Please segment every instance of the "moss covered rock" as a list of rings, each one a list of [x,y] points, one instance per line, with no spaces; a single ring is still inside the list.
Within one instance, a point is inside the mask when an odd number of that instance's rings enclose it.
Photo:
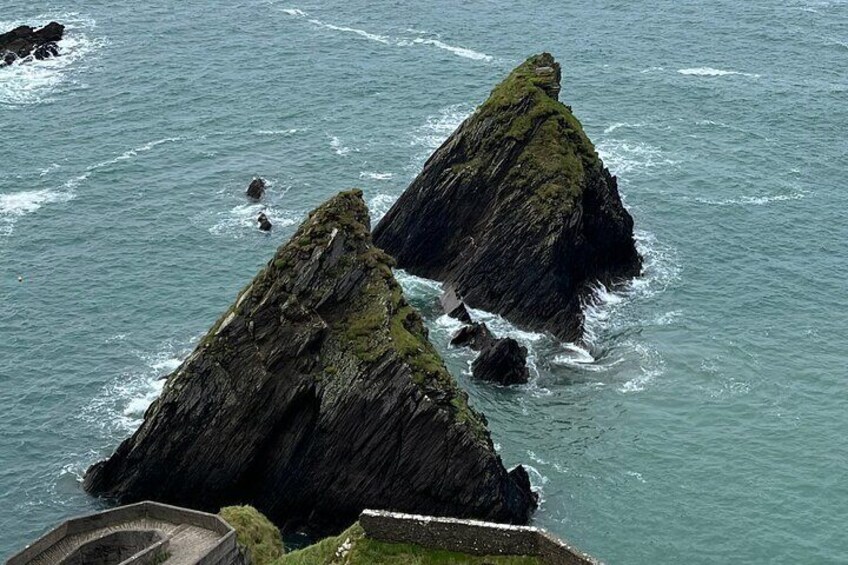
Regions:
[[[209,510],[236,503],[252,504],[284,530],[304,527],[314,532],[334,532],[354,522],[364,507],[525,523],[536,505],[522,467],[508,473],[494,449],[484,417],[473,410],[428,340],[420,315],[407,303],[391,271],[392,259],[372,244],[368,212],[359,190],[339,194],[310,214],[288,243],[283,245],[205,336],[194,352],[168,379],[160,398],[151,405],[140,428],[107,460],[94,465],[84,478],[87,491],[126,502],[149,499]]]
[[[248,554],[251,565],[271,565],[285,553],[281,535],[279,529],[257,510],[251,506],[231,506],[220,509],[219,515],[236,530],[238,543]]]
[[[608,285],[640,273],[642,263],[634,244],[632,219],[621,203],[615,177],[608,172],[571,109],[558,100],[561,84],[561,67],[549,53],[530,57],[493,90],[488,100],[452,134],[427,162],[423,170],[374,230],[375,243],[397,259],[398,266],[414,274],[450,283],[468,305],[499,313],[526,329],[550,332],[569,341],[580,337],[582,328],[581,301],[596,280]]]

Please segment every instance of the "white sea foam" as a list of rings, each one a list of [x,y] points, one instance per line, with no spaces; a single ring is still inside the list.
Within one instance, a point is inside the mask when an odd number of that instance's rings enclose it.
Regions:
[[[419,146],[427,150],[427,155],[434,149],[438,148],[462,123],[475,110],[472,106],[465,104],[456,104],[444,108],[436,115],[429,117],[424,125],[417,128],[411,138],[411,145]]]
[[[664,67],[660,66],[651,66],[653,67],[646,68],[640,71],[640,72],[644,74],[656,72],[661,72],[665,70]]]
[[[113,379],[82,411],[81,417],[101,429],[110,440],[117,434],[124,435],[132,432],[141,424],[144,413],[149,406],[160,394],[165,381],[161,378],[176,369],[192,350],[190,344],[173,340],[166,343],[158,350],[152,353],[128,351],[139,359],[137,367]],[[106,340],[114,347],[124,349],[126,341],[122,340]]]
[[[2,69],[2,80],[0,80],[0,104],[11,105],[27,105],[41,103],[51,100],[51,96],[59,92],[64,84],[79,84],[76,78],[79,71],[85,69],[84,61],[105,44],[104,40],[91,37],[92,30],[96,27],[95,21],[75,13],[41,14],[26,22],[20,21],[0,21],[0,29],[10,29],[23,24],[39,26],[46,25],[50,20],[62,21],[66,27],[65,37],[57,44],[61,56],[39,61],[30,57]]]
[[[0,236],[9,236],[14,230],[14,226],[21,217],[35,212],[45,204],[66,202],[74,198],[74,193],[69,191],[56,191],[47,189],[16,192],[4,194],[0,194]]]
[[[316,18],[310,18],[306,12],[296,8],[288,8],[281,10],[286,14],[294,17],[301,18],[318,27],[340,32],[354,34],[372,41],[387,45],[404,47],[418,45],[430,46],[445,50],[463,58],[481,61],[492,61],[494,57],[469,48],[449,44],[439,39],[428,37],[420,37],[421,34],[425,34],[429,32],[407,28],[405,32],[417,34],[420,36],[412,38],[396,37],[391,37],[361,29],[343,25],[332,24]]]
[[[633,123],[619,122],[610,125],[604,129],[604,134],[609,134],[621,128],[638,128],[646,126],[644,123]]]
[[[747,73],[738,71],[724,70],[707,67],[698,67],[696,68],[686,68],[677,70],[678,73],[684,75],[704,77],[715,77],[736,75],[754,78],[759,78],[758,74]]]
[[[383,180],[390,180],[393,178],[393,174],[388,172],[371,172],[364,171],[360,172],[360,179]]]
[[[747,205],[760,206],[778,202],[783,202],[804,199],[811,193],[805,190],[797,190],[793,192],[773,195],[753,196],[745,196],[736,198],[722,199],[718,200],[700,197],[696,197],[695,201],[704,204],[716,206],[730,206]]]
[[[397,199],[397,197],[389,194],[379,193],[369,201],[369,205],[368,206],[372,216],[372,221],[375,226],[388,211]]]
[[[450,52],[458,56],[474,60],[490,61],[494,60],[492,56],[467,48],[450,45],[438,39],[426,38],[419,37],[411,40],[411,44],[420,45],[427,45],[436,47]]]
[[[301,130],[293,128],[292,129],[280,130],[259,130],[253,133],[260,135],[265,135],[269,136],[282,135],[292,135],[296,133]]]
[[[385,36],[369,32],[361,29],[331,24],[315,19],[309,19],[308,21],[313,24],[322,27],[332,30],[355,34],[364,38],[384,44],[390,44],[390,39]]]
[[[596,148],[600,157],[613,173],[619,175],[660,167],[676,166],[679,162],[665,156],[661,150],[646,143],[626,141],[619,139],[607,138],[598,143]]]
[[[358,149],[345,146],[339,138],[333,135],[330,140],[330,145],[336,154],[341,156],[345,156],[353,152],[358,152]]]
[[[268,206],[261,203],[245,203],[233,207],[227,211],[218,214],[219,218],[208,230],[212,235],[223,235],[238,238],[243,237],[248,234],[255,233],[258,229],[257,217],[261,213],[265,213],[275,228],[283,228],[295,225],[298,221],[291,212],[272,206]]]

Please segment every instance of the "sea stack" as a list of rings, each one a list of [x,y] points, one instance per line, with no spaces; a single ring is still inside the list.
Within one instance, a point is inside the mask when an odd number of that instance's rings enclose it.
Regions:
[[[0,66],[10,65],[17,60],[32,56],[39,60],[59,55],[59,50],[56,42],[62,39],[64,32],[64,26],[56,22],[52,22],[37,30],[29,26],[20,26],[8,32],[0,34]]]
[[[429,159],[420,173],[374,230],[374,243],[396,258],[399,267],[413,274],[449,283],[469,306],[500,314],[524,329],[548,332],[563,340],[578,340],[582,333],[581,303],[596,282],[611,285],[640,273],[642,264],[633,239],[633,220],[621,202],[615,177],[607,170],[571,109],[558,100],[561,87],[561,67],[548,52],[532,57],[515,69]]]
[[[520,465],[508,473],[495,450],[483,416],[468,405],[467,395],[460,389],[429,342],[420,315],[408,304],[392,273],[393,260],[372,244],[367,210],[359,190],[339,194],[312,212],[288,243],[284,244],[206,335],[188,359],[169,377],[159,398],[148,408],[142,426],[107,459],[88,469],[83,485],[88,492],[125,502],[149,499],[212,511],[231,504],[252,504],[284,530],[304,529],[317,534],[338,531],[354,522],[363,508],[383,508],[405,512],[526,523],[537,503],[526,473]]]

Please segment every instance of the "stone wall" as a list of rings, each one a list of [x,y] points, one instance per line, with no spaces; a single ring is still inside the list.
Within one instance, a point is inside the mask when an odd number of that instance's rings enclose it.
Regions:
[[[360,516],[359,520],[367,536],[373,540],[395,543],[410,543],[433,549],[439,549],[475,555],[517,555],[538,556],[543,563],[553,565],[600,565],[599,561],[545,532],[534,527],[518,526],[470,520],[432,517],[371,510],[365,510]]]

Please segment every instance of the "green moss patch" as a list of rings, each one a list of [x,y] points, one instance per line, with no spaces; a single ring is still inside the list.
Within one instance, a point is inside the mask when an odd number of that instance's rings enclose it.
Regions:
[[[602,166],[594,146],[585,134],[581,124],[568,107],[551,95],[552,89],[558,89],[556,63],[551,55],[545,53],[530,57],[493,90],[490,96],[478,109],[472,120],[491,125],[483,148],[467,148],[468,161],[451,165],[453,171],[485,167],[479,155],[492,154],[507,141],[517,142],[522,148],[510,170],[505,183],[525,191],[530,204],[545,218],[570,210],[581,194],[588,171]]]
[[[283,556],[285,552],[280,532],[276,526],[252,506],[229,506],[221,509],[220,516],[236,530],[238,543],[245,548],[250,555],[253,565],[269,565],[275,562]]]

